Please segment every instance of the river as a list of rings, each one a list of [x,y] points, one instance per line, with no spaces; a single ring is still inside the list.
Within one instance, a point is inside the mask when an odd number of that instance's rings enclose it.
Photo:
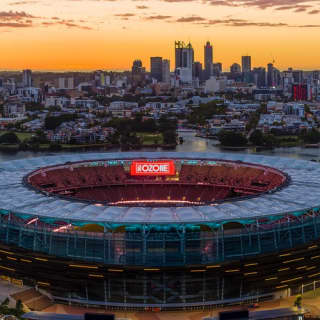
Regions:
[[[300,147],[284,148],[277,148],[273,150],[267,150],[259,152],[255,152],[251,149],[248,149],[240,151],[229,151],[220,149],[216,144],[219,143],[215,140],[207,139],[195,136],[195,132],[183,132],[178,135],[183,137],[184,143],[176,147],[175,151],[180,152],[214,152],[218,153],[223,152],[227,152],[246,153],[264,155],[273,155],[291,158],[310,160],[315,159],[320,159],[320,148],[304,148]],[[70,154],[70,152],[58,152],[60,153],[46,152],[19,151],[14,153],[0,152],[0,162],[5,161],[28,158],[51,155],[62,154]],[[161,149],[142,148],[138,151],[160,151]],[[107,152],[119,152],[119,149],[112,149]]]

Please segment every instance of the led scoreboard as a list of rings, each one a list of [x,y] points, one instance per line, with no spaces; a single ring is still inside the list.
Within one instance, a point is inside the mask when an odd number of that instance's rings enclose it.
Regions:
[[[160,176],[175,175],[175,165],[173,160],[164,160],[162,161],[132,161],[130,168],[130,174],[133,176]]]

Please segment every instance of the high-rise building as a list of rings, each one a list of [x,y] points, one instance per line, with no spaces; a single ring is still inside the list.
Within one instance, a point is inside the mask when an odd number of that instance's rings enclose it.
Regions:
[[[219,76],[222,72],[222,63],[218,62],[219,63],[213,63],[212,68],[212,72],[213,76]]]
[[[230,71],[232,74],[236,74],[241,73],[241,66],[237,63],[233,63],[230,68]]]
[[[184,42],[180,41],[176,41],[175,44],[175,71],[178,79],[183,83],[192,83],[193,64],[194,62],[194,51],[192,46],[190,42],[186,45]]]
[[[293,100],[298,101],[305,101],[309,99],[312,95],[310,94],[309,96],[310,88],[308,91],[308,85],[306,84],[294,84],[292,87],[292,96]]]
[[[134,85],[140,85],[145,79],[145,69],[142,65],[142,61],[140,60],[136,60],[133,62],[132,69],[132,80]]]
[[[28,69],[24,70],[23,69],[22,82],[24,87],[31,87],[32,85],[32,71]]]
[[[166,83],[170,83],[170,60],[166,59],[163,59],[162,62],[162,82]]]
[[[253,76],[253,81],[258,88],[261,88],[266,86],[266,72],[265,68],[261,67],[257,67],[259,68],[254,68],[252,72]]]
[[[242,72],[244,73],[251,72],[251,56],[242,56]]]
[[[186,44],[182,41],[176,41],[175,44],[175,68],[187,68],[192,69],[192,68],[194,61],[194,51],[192,46],[190,42]]]
[[[205,80],[209,79],[213,72],[212,68],[213,62],[213,48],[209,41],[208,40],[206,44],[204,47],[204,66]]]
[[[274,67],[272,63],[269,63],[267,66],[267,84],[269,87],[273,87],[275,86],[275,82]]]
[[[132,67],[132,73],[135,74],[139,74],[144,72],[145,70],[142,65],[142,61],[140,60],[134,60]]]
[[[151,56],[150,61],[151,77],[155,79],[159,82],[163,81],[162,80],[162,57],[152,57]]]
[[[304,83],[303,82],[303,71],[301,70],[293,70],[292,72],[293,78],[295,83],[300,84]]]
[[[203,77],[203,73],[202,64],[199,62],[194,62],[193,67],[193,78],[198,79],[200,81],[201,81]]]

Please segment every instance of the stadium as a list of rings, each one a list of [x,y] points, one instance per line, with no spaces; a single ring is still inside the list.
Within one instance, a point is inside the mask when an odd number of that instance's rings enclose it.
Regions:
[[[133,152],[129,153],[88,153],[40,157],[0,163],[0,275],[21,281],[25,284],[46,290],[55,302],[98,307],[140,310],[175,310],[202,307],[211,307],[243,302],[266,300],[299,291],[300,285],[320,280],[320,187],[320,166],[316,162],[284,158],[232,153]]]

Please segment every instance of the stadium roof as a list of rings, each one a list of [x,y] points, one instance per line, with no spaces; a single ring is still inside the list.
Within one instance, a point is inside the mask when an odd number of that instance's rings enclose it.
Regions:
[[[219,222],[227,220],[236,220],[283,214],[291,212],[298,213],[306,209],[320,207],[320,165],[316,162],[271,156],[263,156],[233,153],[189,153],[167,152],[131,152],[129,153],[84,153],[30,158],[0,163],[0,209],[18,213],[67,220],[79,220],[85,222],[121,224],[137,224],[200,223]],[[91,160],[110,160],[112,159],[118,160],[125,159],[189,159],[193,160],[204,159],[214,159],[240,161],[258,164],[276,168],[288,174],[291,178],[291,183],[286,187],[275,192],[265,194],[252,198],[236,201],[224,202],[219,204],[189,207],[133,207],[99,206],[75,200],[67,200],[37,192],[23,184],[23,177],[30,172],[43,167],[78,161]]]

